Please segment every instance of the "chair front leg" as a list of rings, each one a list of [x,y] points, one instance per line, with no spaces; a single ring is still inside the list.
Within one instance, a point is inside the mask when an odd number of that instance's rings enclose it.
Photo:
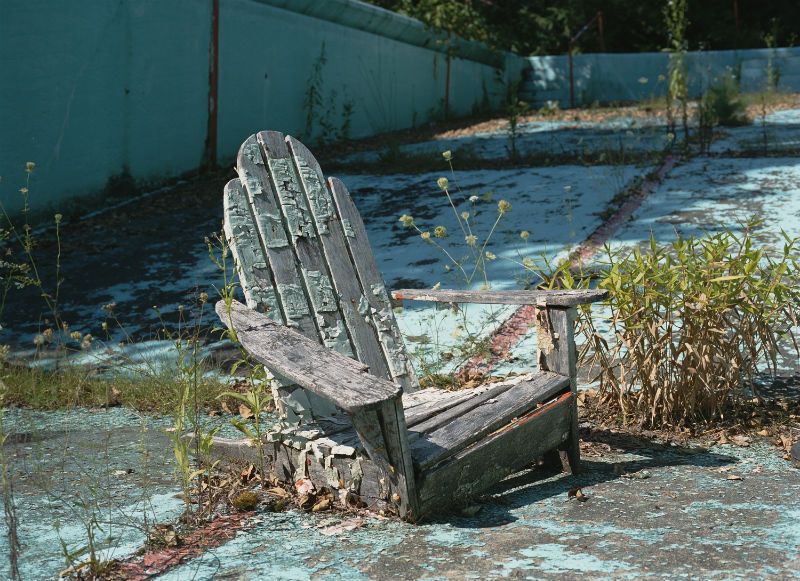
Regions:
[[[537,321],[539,337],[539,353],[538,360],[540,369],[569,377],[572,400],[570,407],[570,429],[566,440],[554,451],[545,455],[545,464],[555,467],[560,464],[562,471],[572,474],[580,473],[580,458],[577,399],[577,354],[574,337],[574,326],[577,315],[576,307],[548,307],[537,311]]]

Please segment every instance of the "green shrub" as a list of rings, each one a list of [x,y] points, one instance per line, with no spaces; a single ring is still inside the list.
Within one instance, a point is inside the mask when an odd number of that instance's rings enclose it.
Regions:
[[[742,100],[737,86],[734,79],[730,76],[725,76],[709,88],[701,100],[700,107],[700,116],[706,115],[710,125],[733,126],[739,126],[749,124],[751,120],[747,117],[746,108],[746,103]]]
[[[797,269],[798,240],[786,238],[782,253],[756,244],[751,235],[752,223],[740,235],[729,230],[696,238],[679,238],[667,246],[658,246],[652,237],[648,250],[635,249],[621,255],[607,250],[608,268],[598,285],[611,290],[605,314],[602,308],[582,311],[582,330],[587,340],[582,353],[583,362],[591,366],[603,403],[620,414],[622,421],[650,427],[678,426],[721,417],[734,404],[748,396],[745,387],[757,393],[756,381],[761,371],[776,372],[781,341],[788,341],[796,350],[797,310],[800,305],[800,280]],[[609,316],[609,330],[603,330],[603,316]]]

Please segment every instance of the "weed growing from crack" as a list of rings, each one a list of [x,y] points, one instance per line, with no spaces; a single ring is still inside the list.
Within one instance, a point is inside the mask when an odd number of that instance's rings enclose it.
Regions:
[[[508,150],[510,159],[514,162],[518,161],[519,155],[517,144],[519,133],[519,125],[520,121],[530,110],[529,104],[518,97],[519,82],[515,82],[510,85],[509,90],[508,103],[506,108],[506,112],[508,121],[508,137],[509,145]]]
[[[243,434],[257,444],[261,443],[265,434],[261,416],[270,408],[275,394],[279,387],[273,376],[263,365],[256,363],[239,343],[232,321],[232,304],[237,286],[235,275],[236,267],[235,260],[229,260],[231,256],[230,246],[223,232],[207,242],[209,257],[223,275],[223,286],[216,290],[224,305],[230,324],[225,329],[221,329],[221,336],[238,346],[239,357],[232,365],[230,373],[234,376],[240,368],[247,370],[246,389],[239,392],[225,391],[219,397],[231,398],[239,402],[240,419],[232,418],[230,423]],[[257,445],[259,457],[259,473],[265,474],[265,459],[262,445]]]
[[[679,105],[684,135],[684,145],[688,146],[689,141],[688,84],[689,86],[688,69],[685,56],[688,49],[686,34],[689,23],[688,18],[688,0],[669,0],[664,7],[664,20],[669,39],[669,50],[667,96],[668,133],[676,134],[675,105]]]
[[[2,496],[8,548],[8,559],[10,579],[16,581],[21,578],[19,567],[19,558],[22,547],[19,536],[19,520],[16,508],[16,502],[14,488],[14,482],[15,476],[8,458],[7,459],[5,446],[9,435],[6,431],[3,421],[3,417],[5,409],[5,400],[6,386],[0,378],[0,484],[2,484]]]
[[[491,265],[497,261],[511,261],[526,269],[532,262],[519,247],[514,258],[504,252],[496,253],[494,244],[503,220],[513,209],[511,203],[502,199],[493,204],[493,192],[467,194],[459,186],[453,163],[454,153],[445,150],[442,155],[449,168],[449,177],[440,177],[436,183],[456,221],[457,230],[451,232],[444,225],[420,226],[412,215],[405,214],[398,219],[404,227],[415,230],[422,241],[436,248],[445,258],[444,271],[453,275],[459,286],[479,286],[483,289],[491,288]],[[423,317],[427,332],[410,340],[418,344],[413,354],[420,372],[422,384],[454,389],[472,378],[453,374],[453,370],[476,358],[485,359],[490,353],[489,332],[499,324],[507,309],[490,305],[487,312],[479,317],[456,305],[451,305],[448,311],[440,309]],[[455,315],[456,325],[448,335],[444,331],[445,320]],[[521,247],[527,245],[531,232],[520,232]],[[494,210],[489,210],[490,205],[494,205]]]
[[[751,234],[758,222],[749,222],[740,235],[728,229],[698,237],[679,237],[669,245],[658,245],[652,235],[648,247],[616,252],[606,246],[603,270],[596,285],[611,292],[600,315],[585,306],[580,313],[580,333],[586,338],[579,359],[590,368],[591,381],[598,381],[602,404],[618,413],[622,422],[649,428],[678,427],[723,419],[734,408],[757,394],[761,370],[776,376],[781,346],[787,341],[799,355],[796,339],[800,301],[798,267],[800,240],[785,236],[782,252],[758,245]],[[549,276],[552,285],[569,288],[589,285],[589,278],[574,278],[565,264]]]

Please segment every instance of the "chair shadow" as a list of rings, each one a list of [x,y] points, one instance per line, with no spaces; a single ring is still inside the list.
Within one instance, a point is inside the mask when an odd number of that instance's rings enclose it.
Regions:
[[[510,511],[554,497],[567,494],[570,490],[580,487],[586,487],[620,479],[624,475],[642,470],[678,466],[719,467],[738,462],[735,457],[713,452],[705,448],[684,448],[667,445],[645,437],[618,433],[602,430],[594,430],[582,440],[611,445],[615,448],[636,453],[640,458],[619,462],[600,461],[589,459],[582,460],[582,472],[577,475],[562,474],[560,478],[552,478],[560,474],[560,470],[541,466],[532,466],[510,476],[493,486],[471,504],[481,506],[480,512],[474,516],[466,516],[462,513],[444,513],[432,516],[427,522],[451,525],[458,528],[488,528],[506,525],[518,520]]]

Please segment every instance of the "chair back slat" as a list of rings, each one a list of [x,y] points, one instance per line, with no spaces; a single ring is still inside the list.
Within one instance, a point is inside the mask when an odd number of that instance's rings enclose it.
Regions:
[[[332,195],[328,190],[320,166],[309,150],[302,143],[288,136],[287,141],[300,177],[300,181],[312,215],[334,288],[339,298],[339,306],[351,339],[357,359],[368,366],[372,374],[385,378],[391,378],[385,356],[377,339],[377,334],[367,312],[359,312],[366,309],[366,303],[357,272],[347,246],[343,229],[337,213]]]
[[[255,310],[266,313],[275,320],[281,320],[278,304],[268,263],[260,245],[259,233],[254,223],[246,192],[238,178],[228,182],[224,189],[224,231],[236,263],[247,306]]]
[[[406,391],[418,390],[418,383],[408,359],[386,289],[375,262],[363,222],[344,184],[336,179],[327,180],[313,154],[300,142],[279,132],[265,131],[251,136],[242,144],[237,159],[238,178],[225,187],[225,233],[233,252],[247,305],[341,353],[365,363],[374,375],[395,381]],[[295,386],[285,385],[278,389],[279,408],[287,415],[321,417],[337,411],[329,403]]]
[[[334,199],[345,234],[345,238],[363,289],[369,315],[377,331],[380,343],[388,363],[391,377],[403,387],[404,391],[409,393],[419,389],[419,384],[407,354],[405,347],[382,276],[378,270],[363,221],[344,183],[337,178],[329,178],[328,185]]]
[[[251,136],[241,147],[237,160],[237,166],[241,181],[246,188],[250,211],[250,224],[254,223],[259,237],[256,243],[264,254],[271,269],[274,294],[279,299],[278,306],[281,316],[273,317],[315,341],[319,335],[305,295],[301,278],[297,268],[295,255],[290,245],[284,226],[280,208],[261,153],[259,144],[255,136]],[[239,265],[240,277],[247,278],[246,265]],[[242,247],[242,241],[235,240],[235,246]]]
[[[323,344],[345,355],[354,356],[354,351],[347,332],[316,232],[312,217],[300,185],[296,170],[283,134],[276,132],[260,132],[257,137],[268,168],[272,186],[277,195],[290,245],[295,253],[308,306],[315,319],[320,338]]]

